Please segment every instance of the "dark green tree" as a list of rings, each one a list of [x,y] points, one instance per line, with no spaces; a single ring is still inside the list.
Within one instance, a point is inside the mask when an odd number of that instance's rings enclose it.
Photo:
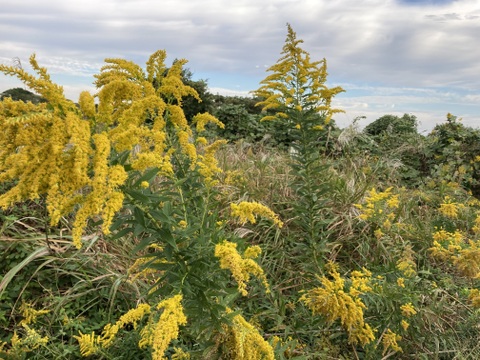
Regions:
[[[16,101],[21,101],[27,102],[29,101],[35,104],[46,102],[46,100],[40,96],[33,93],[32,92],[22,88],[13,88],[0,93],[0,101],[7,97],[9,97]]]

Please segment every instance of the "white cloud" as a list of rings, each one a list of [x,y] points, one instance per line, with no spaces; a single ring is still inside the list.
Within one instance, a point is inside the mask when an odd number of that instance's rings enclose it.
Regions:
[[[480,87],[480,48],[477,43],[480,30],[480,4],[475,0],[464,0],[436,2],[426,1],[419,5],[392,0],[349,0],[337,1],[315,0],[238,0],[232,3],[221,0],[129,0],[81,1],[46,0],[41,2],[29,0],[21,1],[3,0],[0,16],[0,61],[5,64],[18,55],[25,64],[33,52],[37,53],[38,62],[67,83],[60,84],[74,93],[97,71],[106,57],[123,57],[143,65],[151,53],[158,49],[166,49],[170,59],[188,58],[190,67],[200,74],[208,74],[209,85],[226,93],[225,74],[232,79],[231,92],[243,94],[258,87],[258,83],[266,76],[264,65],[270,66],[279,58],[286,34],[286,22],[291,23],[299,38],[304,40],[303,48],[311,53],[313,59],[327,58],[331,83],[345,84],[346,93],[338,101],[351,109],[375,111],[394,110],[401,112],[418,111],[423,115],[432,112],[444,113],[443,107],[450,103],[453,112],[465,114],[472,120],[479,115],[478,94]],[[0,74],[0,90],[7,84]],[[78,84],[73,83],[75,77],[80,79]],[[241,91],[235,86],[241,82]]]

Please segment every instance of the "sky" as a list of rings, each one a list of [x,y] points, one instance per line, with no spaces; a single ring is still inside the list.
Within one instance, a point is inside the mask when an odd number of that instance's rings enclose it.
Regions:
[[[315,60],[326,58],[328,65],[328,86],[340,86],[346,91],[336,96],[334,106],[346,112],[335,116],[338,126],[345,127],[356,121],[361,127],[387,114],[401,116],[406,113],[417,116],[420,132],[428,133],[436,124],[444,122],[448,112],[462,119],[464,125],[480,128],[480,0],[181,0],[14,0],[0,0],[0,63],[12,65],[19,60],[24,69],[29,70],[29,58],[34,52],[40,65],[47,68],[53,80],[64,88],[67,97],[77,102],[79,93],[84,90],[96,92],[93,75],[98,73],[106,58],[124,58],[144,66],[150,54],[162,48],[168,53],[167,66],[176,58],[186,58],[194,80],[205,79],[213,94],[248,96],[268,74],[266,70],[280,58],[289,23],[303,43],[301,47]],[[0,73],[0,92],[24,85],[15,79]]]

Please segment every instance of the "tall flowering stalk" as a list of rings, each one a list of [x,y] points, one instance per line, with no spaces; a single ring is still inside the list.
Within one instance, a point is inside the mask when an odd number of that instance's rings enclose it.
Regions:
[[[304,243],[316,261],[320,265],[327,250],[327,233],[328,221],[322,211],[325,207],[325,194],[329,192],[328,185],[319,181],[319,176],[327,167],[323,165],[317,140],[327,131],[326,127],[331,121],[334,114],[343,111],[332,108],[331,104],[333,97],[344,90],[339,87],[328,88],[326,84],[327,78],[327,64],[325,59],[318,61],[312,61],[309,54],[299,46],[304,42],[297,37],[291,26],[287,24],[288,32],[281,58],[266,71],[272,72],[261,83],[261,87],[253,93],[262,100],[256,106],[261,106],[265,114],[262,121],[284,121],[293,140],[292,147],[292,156],[290,165],[295,176],[292,186],[298,198],[294,206],[295,225],[299,227]]]

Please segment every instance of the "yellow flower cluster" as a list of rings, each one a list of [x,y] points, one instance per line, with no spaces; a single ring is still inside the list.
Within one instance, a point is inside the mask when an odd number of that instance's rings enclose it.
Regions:
[[[102,214],[103,222],[102,228],[105,235],[110,232],[109,228],[113,220],[114,215],[120,210],[123,204],[124,194],[117,189],[126,181],[128,176],[123,167],[119,165],[109,166],[110,146],[110,141],[105,133],[95,134],[92,138],[96,148],[93,158],[93,170],[94,174],[91,183],[91,191],[84,199],[81,206],[76,213],[72,234],[74,244],[77,248],[81,248],[81,240],[82,232],[87,223],[87,219],[96,214]]]
[[[445,196],[444,201],[444,203],[440,204],[440,206],[439,211],[445,216],[454,219],[458,217],[458,214],[459,210],[465,208],[465,205],[458,203],[453,202],[453,201],[449,196]]]
[[[461,275],[473,279],[480,278],[480,242],[476,240],[465,239],[465,235],[458,231],[451,233],[442,229],[433,234],[433,246],[429,249],[431,256],[439,260],[444,261],[450,260]]]
[[[163,311],[159,319],[153,328],[153,332],[148,342],[152,344],[153,353],[152,354],[152,360],[162,360],[167,359],[164,354],[172,340],[178,338],[180,326],[187,324],[187,319],[183,311],[183,308],[181,304],[182,299],[182,295],[177,295],[164,300],[158,304],[156,308]]]
[[[214,179],[214,175],[222,171],[218,166],[218,162],[215,156],[216,153],[221,146],[228,142],[225,140],[217,140],[210,145],[205,147],[204,151],[204,155],[200,155],[197,164],[199,167],[199,173],[204,177],[206,185],[213,186],[218,183]]]
[[[480,234],[480,213],[477,213],[476,219],[475,220],[473,228],[472,226],[472,231],[476,234]]]
[[[415,276],[417,272],[416,271],[416,264],[414,260],[414,252],[411,247],[410,245],[406,245],[402,253],[402,257],[398,260],[396,264],[396,268],[403,273],[403,275],[409,278]]]
[[[271,220],[280,228],[283,226],[283,222],[279,220],[278,215],[274,213],[271,209],[257,202],[249,202],[243,201],[237,205],[233,203],[230,205],[231,209],[231,215],[239,218],[241,222],[246,223],[247,221],[253,224],[256,223],[256,215],[262,216]]]
[[[15,359],[26,358],[25,354],[39,348],[41,346],[45,346],[49,340],[48,336],[43,337],[34,329],[29,327],[27,324],[23,323],[22,325],[24,332],[24,334],[21,338],[15,330],[10,342],[10,349],[4,349],[8,344],[5,342],[0,341],[0,350],[3,354],[8,356],[7,358]]]
[[[391,226],[391,222],[395,217],[393,211],[399,207],[399,195],[393,195],[392,193],[393,187],[389,187],[383,192],[378,192],[373,188],[370,190],[368,195],[365,200],[365,205],[359,204],[355,204],[355,207],[359,209],[361,213],[358,217],[363,220],[375,219],[380,216],[385,217],[385,220],[382,226],[388,230]]]
[[[215,117],[208,113],[201,113],[203,114],[198,114],[193,117],[193,123],[196,123],[196,129],[198,133],[205,131],[205,126],[209,123],[213,123],[215,124],[219,127],[223,129],[225,128],[225,125],[219,120]]]
[[[24,318],[20,323],[21,325],[25,325],[34,324],[39,316],[44,315],[50,312],[50,310],[43,309],[41,310],[37,310],[33,308],[31,304],[23,302],[20,308],[22,315]]]
[[[305,293],[299,300],[303,302],[311,309],[314,314],[322,314],[330,324],[339,319],[342,325],[348,334],[349,342],[353,344],[359,343],[363,346],[371,342],[375,339],[375,335],[369,324],[365,323],[363,310],[367,308],[359,296],[364,293],[372,290],[369,284],[371,273],[364,269],[363,273],[359,271],[352,272],[350,289],[346,292],[345,285],[345,279],[342,278],[335,266],[331,266],[329,271],[332,281],[325,276],[320,277],[322,287],[315,288]]]
[[[261,82],[261,87],[254,92],[255,96],[265,99],[257,104],[265,111],[269,109],[278,109],[274,116],[265,116],[261,121],[289,118],[288,113],[292,111],[300,112],[309,111],[323,115],[323,124],[328,124],[333,114],[344,111],[331,108],[332,98],[337,94],[344,91],[341,87],[328,88],[325,84],[327,77],[327,64],[325,59],[315,62],[311,61],[309,54],[298,45],[304,41],[296,39],[296,34],[288,24],[288,35],[282,52],[283,56],[276,63],[267,70],[272,73]],[[297,129],[301,128],[301,124],[297,124]]]
[[[0,341],[0,351],[9,356],[13,359],[24,358],[25,354],[34,350],[41,346],[45,346],[49,340],[48,336],[43,337],[34,329],[29,326],[30,324],[34,324],[39,316],[45,315],[51,311],[49,310],[35,310],[31,304],[23,302],[20,308],[24,319],[19,323],[23,328],[23,336],[19,336],[16,329],[10,341],[10,348],[7,350],[3,349],[9,344],[5,342]]]
[[[478,289],[472,289],[469,291],[469,295],[468,298],[474,308],[480,308],[480,290]]]
[[[418,313],[416,311],[415,309],[411,303],[407,303],[403,305],[400,308],[402,312],[402,315],[406,317],[410,317]]]
[[[264,339],[256,328],[239,314],[233,317],[232,321],[232,325],[227,327],[227,334],[223,340],[224,345],[227,349],[228,354],[230,359],[243,360],[275,360],[273,349],[270,344],[266,341]],[[231,310],[227,308],[227,312],[231,312]]]
[[[141,321],[146,315],[150,314],[151,308],[149,304],[140,304],[134,309],[129,310],[128,312],[121,316],[119,320],[114,324],[107,324],[104,328],[101,336],[96,336],[94,332],[87,334],[79,333],[79,336],[74,336],[79,343],[81,355],[85,357],[96,354],[102,348],[107,348],[112,345],[118,331],[128,324],[132,324],[136,330],[139,321]]]
[[[464,236],[461,232],[457,231],[453,232],[449,232],[443,229],[441,229],[432,234],[433,240],[433,246],[429,249],[433,257],[438,259],[444,261],[448,260],[455,252],[462,249],[462,245],[464,242]]]
[[[160,302],[154,309],[162,312],[158,320],[154,320],[151,306],[147,304],[142,304],[122,315],[118,321],[114,324],[107,324],[104,328],[101,336],[96,336],[94,332],[90,334],[83,334],[80,332],[79,336],[74,336],[79,343],[81,355],[85,357],[97,354],[103,348],[107,348],[112,345],[120,329],[128,324],[133,325],[133,329],[137,329],[138,323],[148,315],[150,315],[147,324],[141,329],[140,334],[139,347],[143,348],[148,346],[152,347],[152,360],[161,360],[165,359],[164,354],[172,340],[177,338],[180,326],[186,324],[187,320],[185,316],[181,305],[182,295],[176,295]]]
[[[185,352],[184,350],[178,347],[176,347],[174,348],[175,352],[172,356],[172,360],[190,360],[190,354]]]
[[[259,256],[261,252],[260,246],[253,246],[246,249],[243,257],[237,252],[237,244],[225,240],[215,246],[215,257],[220,258],[220,269],[228,269],[237,283],[239,292],[245,297],[248,293],[246,289],[251,275],[252,275],[262,280],[262,282],[269,293],[269,286],[263,270],[253,259]]]
[[[383,334],[382,341],[383,347],[384,349],[382,355],[386,355],[385,354],[390,348],[395,352],[401,352],[402,348],[398,345],[398,340],[399,342],[402,338],[401,336],[396,334],[392,331],[390,329],[386,329],[388,330]]]
[[[128,177],[122,165],[111,165],[111,153],[129,151],[129,162],[132,169],[143,171],[149,168],[158,168],[160,175],[170,176],[173,172],[172,155],[178,150],[189,158],[192,170],[198,166],[207,181],[212,183],[214,174],[220,171],[214,159],[214,154],[220,143],[206,147],[205,153],[197,163],[198,156],[192,131],[188,124],[181,106],[183,96],[192,96],[200,100],[196,90],[183,83],[181,73],[186,60],[178,60],[167,70],[164,61],[166,57],[165,51],[157,51],[148,60],[146,73],[138,64],[120,59],[107,59],[96,79],[98,106],[95,105],[94,97],[87,92],[81,92],[78,107],[64,96],[62,88],[52,82],[45,69],[40,67],[32,55],[30,62],[38,77],[29,74],[19,67],[0,65],[0,72],[16,76],[49,102],[36,105],[7,98],[0,102],[0,183],[13,180],[18,184],[0,196],[0,207],[6,208],[21,200],[37,198],[46,194],[46,202],[52,225],[56,225],[63,216],[76,212],[73,230],[73,241],[76,247],[80,248],[82,235],[88,219],[98,216],[103,220],[103,232],[108,234],[113,217],[123,205],[123,193],[119,190]],[[210,114],[199,114],[196,119],[198,129],[202,130],[207,122],[223,125]],[[179,143],[179,150],[171,144]]]

